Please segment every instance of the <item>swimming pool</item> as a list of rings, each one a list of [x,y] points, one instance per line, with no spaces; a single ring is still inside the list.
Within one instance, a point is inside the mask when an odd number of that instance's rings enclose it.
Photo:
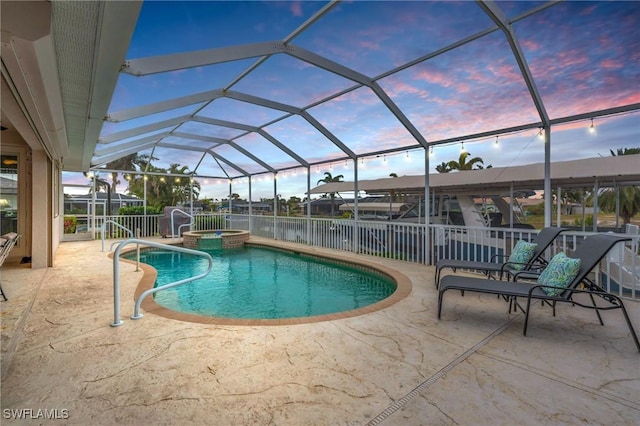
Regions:
[[[282,320],[300,318],[322,318],[332,314],[345,312],[362,313],[372,311],[368,307],[380,305],[381,301],[397,298],[397,283],[391,276],[375,268],[336,260],[330,260],[317,255],[250,245],[240,249],[207,251],[214,259],[214,268],[206,278],[156,293],[153,301],[162,307],[173,311],[205,317],[256,320]],[[151,250],[141,253],[141,261],[152,266],[157,270],[156,286],[193,276],[205,271],[208,263],[201,258],[170,251]]]

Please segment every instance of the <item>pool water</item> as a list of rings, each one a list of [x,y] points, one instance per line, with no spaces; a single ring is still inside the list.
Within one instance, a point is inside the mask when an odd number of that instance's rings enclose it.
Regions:
[[[158,292],[154,295],[156,303],[168,309],[197,315],[247,319],[274,319],[316,316],[356,309],[375,303],[388,297],[395,291],[396,285],[393,280],[373,270],[346,265],[317,257],[269,248],[245,246],[245,248],[221,250],[204,250],[214,258],[213,269],[206,278]],[[205,272],[208,264],[205,258],[170,251],[152,250],[141,253],[141,261],[154,267],[158,272],[156,286],[184,279]]]

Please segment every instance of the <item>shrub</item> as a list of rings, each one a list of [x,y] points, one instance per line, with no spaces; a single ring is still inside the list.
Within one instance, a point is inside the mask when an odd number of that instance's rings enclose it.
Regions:
[[[74,216],[64,216],[64,234],[75,234],[77,226],[77,218]]]
[[[592,216],[589,215],[585,217],[585,227],[592,227],[593,225],[593,216]],[[582,219],[580,218],[576,218],[574,221],[574,225],[577,226],[582,226]]]
[[[118,215],[144,215],[144,206],[129,206],[125,207],[120,207],[118,210]],[[146,211],[148,215],[154,215],[163,214],[162,208],[157,207],[147,206]]]

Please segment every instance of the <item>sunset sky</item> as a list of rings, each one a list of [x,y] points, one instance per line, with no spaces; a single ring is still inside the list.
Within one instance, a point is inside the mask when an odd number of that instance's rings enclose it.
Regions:
[[[495,26],[476,2],[385,1],[341,2],[289,43],[343,65],[375,81],[428,142],[541,121],[504,34],[499,30],[387,76],[388,71]],[[640,2],[583,2],[565,1],[513,23],[513,28],[550,119],[559,118],[640,102]],[[324,2],[231,2],[213,1],[181,2],[150,1],[144,3],[126,59],[132,59],[255,43],[281,41],[328,3]],[[306,107],[330,95],[354,87],[357,83],[286,54],[275,54],[233,86],[228,85],[259,59],[251,58],[137,77],[122,73],[108,111],[114,113],[183,96],[225,88],[300,108]],[[307,112],[357,155],[365,157],[359,163],[359,179],[424,173],[424,150],[370,88],[360,87],[322,104],[308,108]],[[552,161],[608,156],[611,149],[640,146],[640,112],[635,112],[594,119],[595,132],[588,132],[592,119],[552,127]],[[263,130],[310,163],[327,160],[326,164],[312,167],[312,187],[327,172],[352,180],[354,167],[349,160],[329,160],[345,156],[337,147],[300,116],[295,115],[265,126]],[[214,100],[116,123],[104,123],[101,140],[121,131],[184,115],[195,115],[259,127],[286,115],[282,112],[223,97]],[[544,145],[534,129],[495,138],[464,141],[466,150],[495,167],[544,162]],[[209,154],[157,147],[153,153],[157,168],[177,163],[197,169],[203,197],[224,198],[229,190],[222,169]],[[294,166],[297,161],[254,132],[233,142],[277,169]],[[284,197],[304,195],[307,181],[302,168],[279,173],[278,190]],[[240,136],[244,131],[190,121],[178,127],[180,132],[224,139]],[[264,172],[264,167],[230,146],[215,149],[219,154],[252,174]],[[430,161],[431,173],[439,163],[459,158],[461,143],[436,146]],[[496,2],[510,19],[546,2]],[[253,182],[253,199],[273,197],[272,174],[264,174]],[[171,136],[162,139],[167,144],[209,147],[212,143]],[[232,190],[247,198],[249,194],[245,178]],[[399,147],[399,153],[367,157],[367,153]],[[87,182],[83,177],[65,173],[63,183]],[[136,140],[131,138],[97,147],[97,151]],[[169,127],[136,138],[165,132]],[[151,154],[151,148],[139,150],[139,154]],[[233,176],[239,176],[238,170],[225,170]]]

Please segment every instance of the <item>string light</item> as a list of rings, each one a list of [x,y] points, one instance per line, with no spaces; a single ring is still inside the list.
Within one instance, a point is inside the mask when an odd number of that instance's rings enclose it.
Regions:
[[[432,157],[435,155],[434,152],[434,147],[432,146],[431,145],[430,150],[429,156]]]
[[[544,140],[544,138],[545,138],[543,133],[544,127],[541,127],[538,133],[538,137],[542,140]]]
[[[496,135],[495,144],[494,142],[494,147],[497,148],[499,147],[499,139],[498,135]]]
[[[461,145],[461,152],[466,152],[465,148],[464,147],[464,142],[462,142]]]
[[[589,130],[589,132],[593,134],[596,130],[594,125],[593,118],[591,118],[591,124]]]

